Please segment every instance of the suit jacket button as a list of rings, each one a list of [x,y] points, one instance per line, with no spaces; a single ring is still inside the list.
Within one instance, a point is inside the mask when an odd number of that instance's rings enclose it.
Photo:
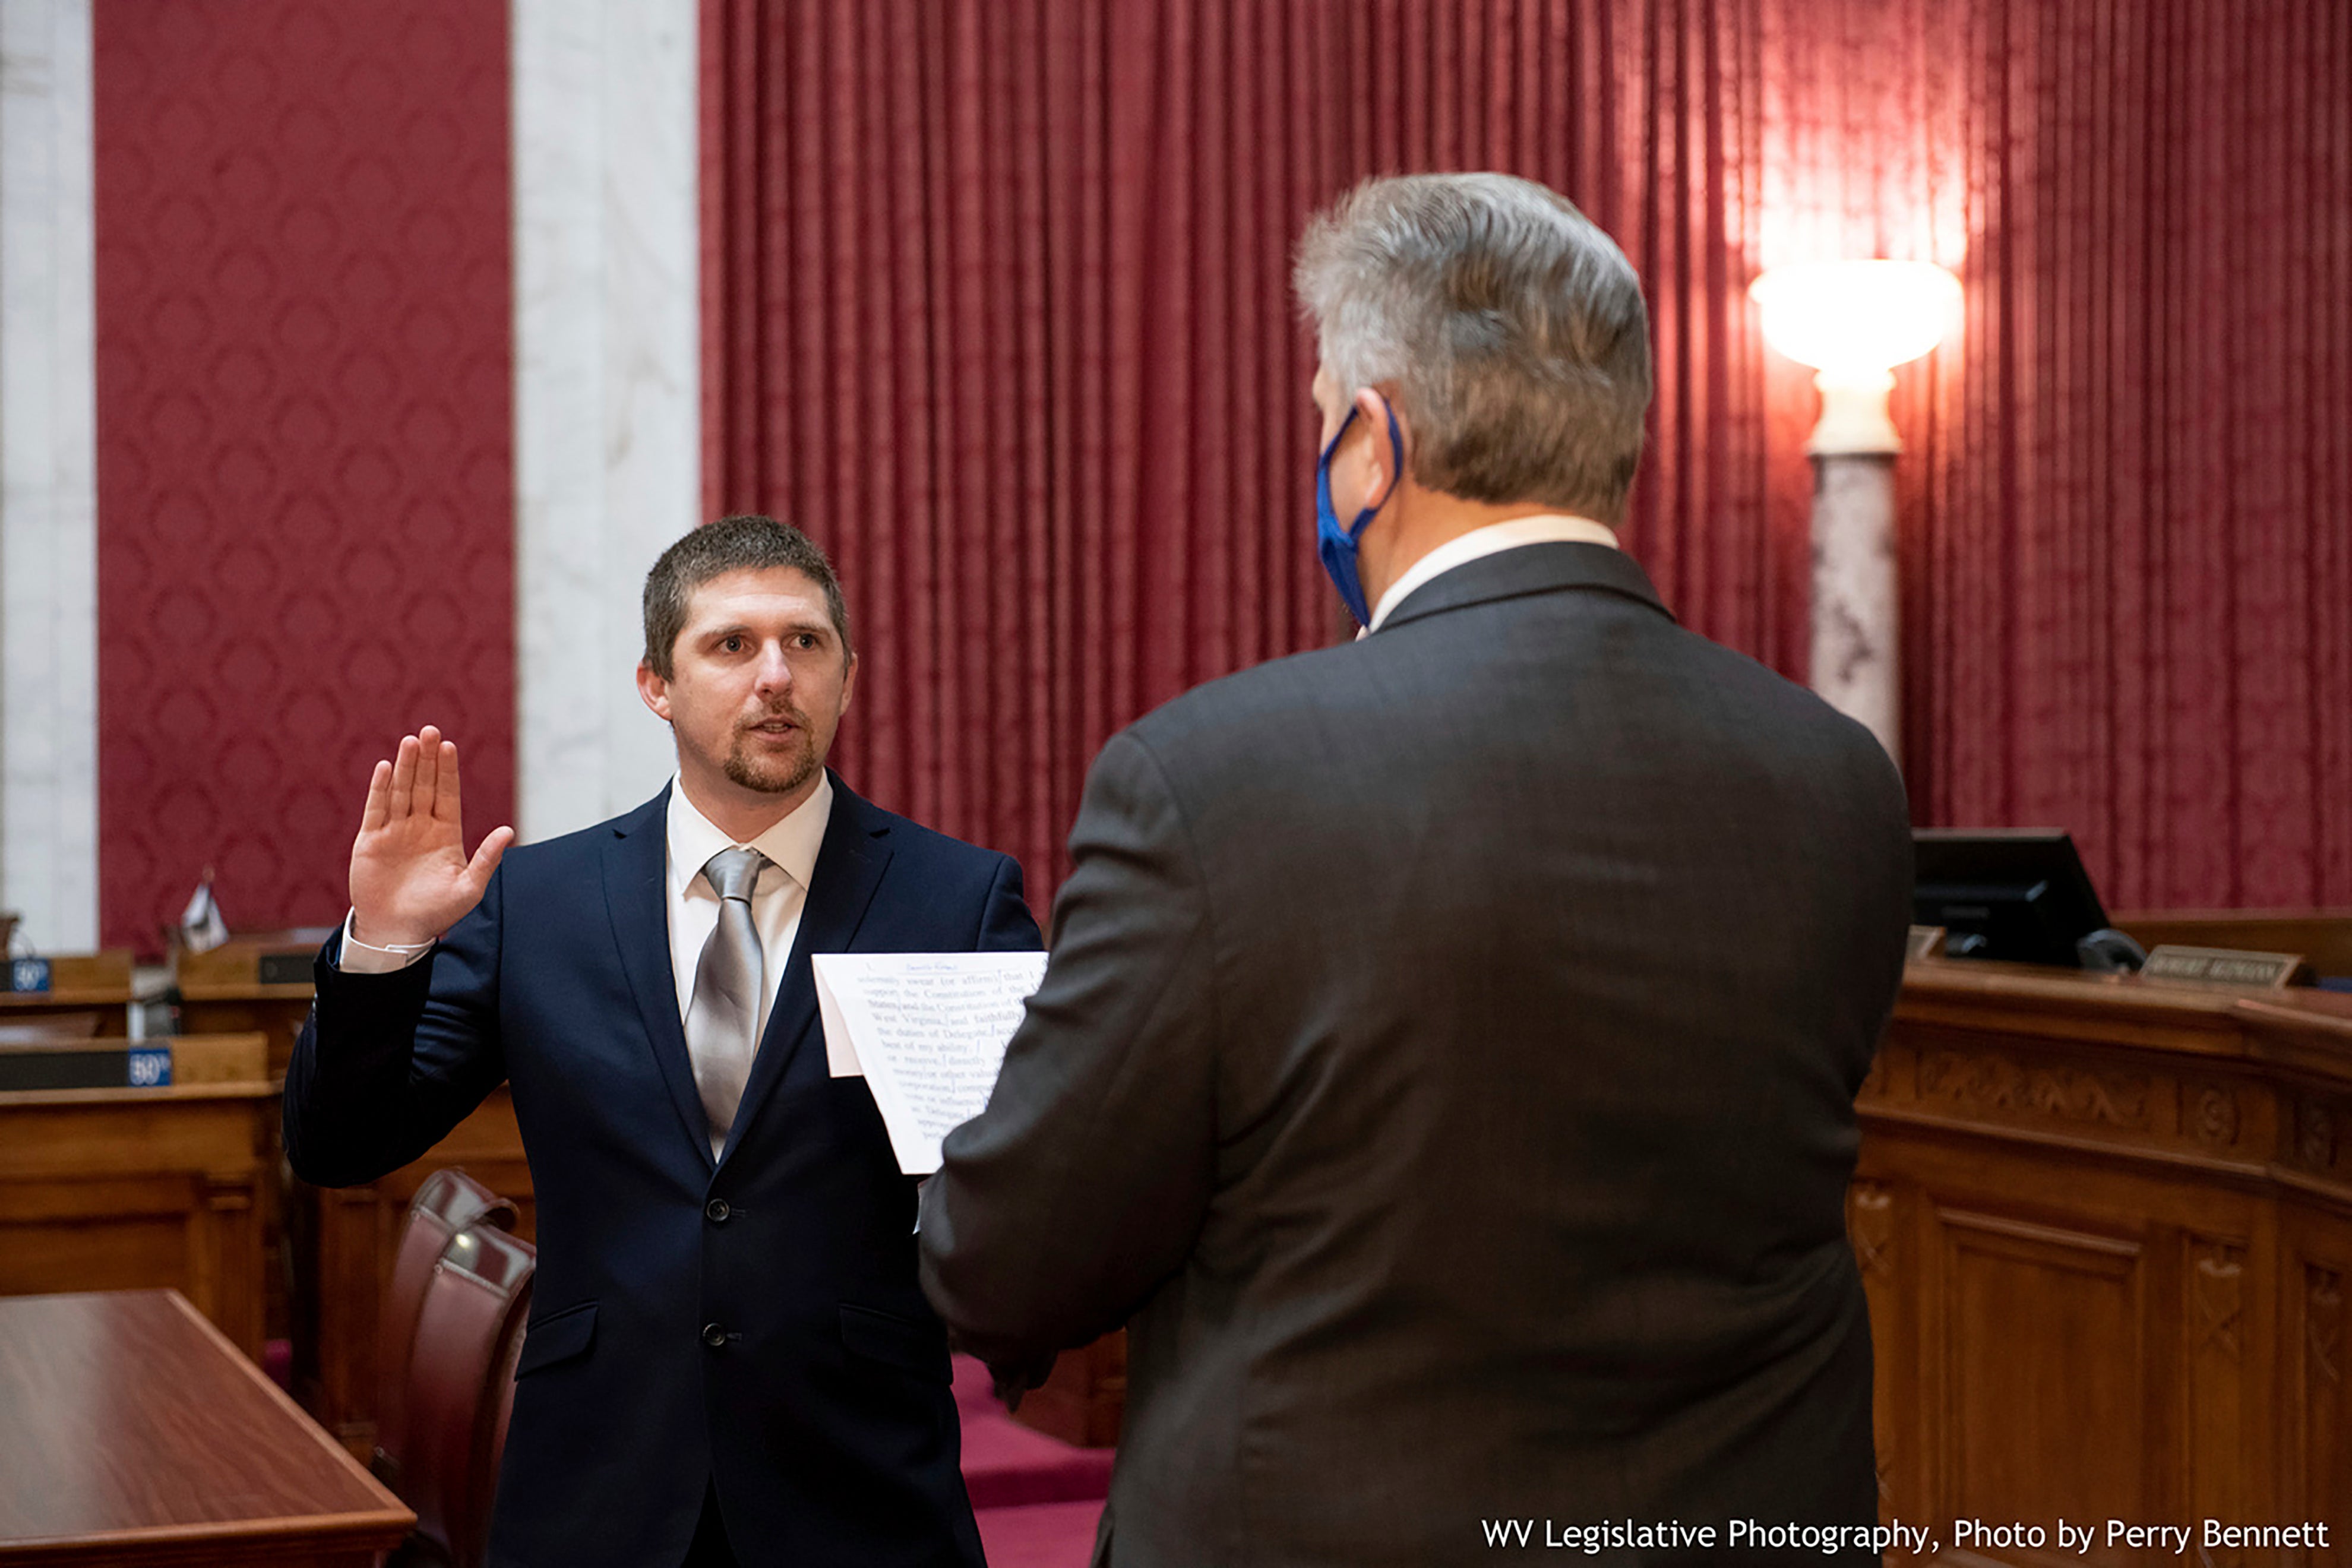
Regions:
[[[709,1220],[715,1224],[724,1224],[730,1217],[731,1211],[729,1204],[722,1198],[712,1198],[706,1205],[705,1213]]]
[[[705,1325],[701,1336],[703,1342],[707,1346],[715,1350],[723,1347],[729,1337],[722,1325],[714,1322]]]

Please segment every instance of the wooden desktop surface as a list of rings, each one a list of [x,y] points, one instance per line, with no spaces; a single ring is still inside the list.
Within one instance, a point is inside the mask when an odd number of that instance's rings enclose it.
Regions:
[[[414,1517],[173,1290],[0,1298],[0,1563],[230,1565],[371,1566],[405,1537]]]
[[[261,1218],[277,1182],[273,1139],[278,1117],[277,1089],[258,1077],[264,1043],[247,1036],[205,1042],[221,1048],[243,1045],[246,1068],[239,1081],[190,1082],[166,1087],[0,1092],[0,1295],[171,1288],[184,1291],[250,1357],[263,1353],[266,1289]]]

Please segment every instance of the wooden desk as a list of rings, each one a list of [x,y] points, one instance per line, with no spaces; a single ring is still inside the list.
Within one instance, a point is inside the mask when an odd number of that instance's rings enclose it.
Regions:
[[[244,1568],[372,1568],[404,1538],[415,1518],[278,1391],[174,1290],[0,1299],[0,1563]]]
[[[2212,1553],[2214,1563],[2352,1563],[2339,1532],[2352,1517],[2352,1342],[2346,1339],[2345,1295],[2352,1283],[2352,995],[2187,990],[2140,980],[1985,963],[1930,962],[1912,965],[1878,1064],[1858,1103],[1864,1132],[1848,1221],[1873,1310],[1882,1499],[1888,1513],[1944,1529],[1955,1519],[2335,1523],[2328,1550]],[[1947,1549],[1939,1562],[2043,1561],[2031,1552],[1976,1558]],[[2095,1548],[2086,1561],[2127,1561]]]
[[[0,1294],[170,1287],[184,1292],[247,1356],[262,1352],[265,1285],[259,1205],[275,1176],[273,1141],[278,1109],[277,1088],[249,1073],[242,1080],[163,1088],[0,1092]],[[261,1042],[253,1039],[249,1056],[257,1069]]]
[[[533,1189],[508,1089],[502,1086],[425,1158],[372,1184],[327,1190],[296,1183],[288,1238],[294,1258],[294,1390],[304,1405],[356,1455],[366,1458],[374,1445],[379,1308],[389,1284],[407,1204],[426,1177],[436,1170],[457,1165],[519,1206],[518,1234],[528,1239],[534,1236]]]
[[[2318,975],[2352,977],[2352,910],[2161,910],[2116,913],[2111,916],[2114,925],[2151,949],[2164,943],[2296,953],[2305,956]]]
[[[181,952],[175,959],[175,982],[181,996],[181,1028],[185,1032],[258,1031],[269,1040],[268,1072],[273,1079],[282,1079],[314,994],[309,967],[325,937],[305,931],[279,931],[238,936],[220,947],[201,954]]]
[[[241,934],[205,953],[177,952],[173,958],[181,1027],[185,1032],[252,1031],[267,1040],[266,1071],[271,1081],[282,1083],[294,1047],[310,1012],[314,990],[310,966],[325,935],[322,931],[280,931]],[[262,1224],[265,1252],[269,1259],[266,1321],[268,1336],[299,1339],[294,1278],[302,1261],[289,1256],[289,1226],[299,1224],[293,1179],[284,1162],[278,1122],[270,1125],[270,1164],[278,1176],[265,1195]]]
[[[128,1009],[132,997],[132,963],[130,950],[111,950],[93,954],[60,955],[50,959],[52,986],[46,992],[0,992],[0,1021],[16,1021],[47,1015],[97,1011],[105,1014],[99,1031],[101,1036],[121,1037],[128,1032]]]

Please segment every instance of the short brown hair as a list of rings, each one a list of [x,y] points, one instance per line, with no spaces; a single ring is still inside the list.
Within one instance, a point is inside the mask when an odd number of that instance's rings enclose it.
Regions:
[[[665,680],[674,678],[674,648],[686,623],[692,591],[716,577],[734,571],[789,568],[804,574],[822,590],[831,619],[848,658],[852,648],[847,611],[837,576],[824,552],[799,529],[763,514],[733,514],[696,529],[667,547],[648,574],[644,589],[645,663]]]

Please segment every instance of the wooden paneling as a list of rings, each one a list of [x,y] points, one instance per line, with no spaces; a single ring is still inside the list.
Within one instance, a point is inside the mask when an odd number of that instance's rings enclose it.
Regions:
[[[266,1073],[272,1081],[282,1083],[298,1037],[310,1012],[314,988],[307,977],[298,983],[261,983],[263,959],[305,965],[325,938],[307,932],[280,931],[240,936],[205,953],[176,952],[174,960],[181,1028],[185,1032],[253,1032],[266,1040]],[[285,1166],[278,1125],[272,1121],[270,1158],[278,1178],[266,1194],[263,1216],[264,1247],[270,1260],[266,1313],[267,1330],[271,1338],[301,1339],[291,1288],[295,1261],[289,1254],[288,1226],[293,1200],[291,1173]]]
[[[1116,1331],[1088,1345],[1066,1352],[1059,1357],[1045,1384],[1024,1395],[1014,1418],[1035,1430],[1078,1446],[1110,1447],[1118,1441],[1126,1394],[1126,1343],[1124,1331]]]
[[[2310,1260],[2301,1257],[2301,1291],[2290,1293],[2284,1327],[2286,1401],[2294,1424],[2291,1434],[2294,1460],[2287,1471],[2291,1511],[2305,1517],[2321,1517],[2319,1510],[2352,1497],[2352,1442],[2347,1442],[2347,1353],[2344,1300],[2346,1271]],[[2330,1566],[2352,1563],[2352,1551],[2333,1541],[2327,1549],[2311,1552],[2310,1563]]]
[[[131,998],[132,956],[127,949],[77,955],[58,955],[50,958],[50,989],[45,992],[0,992],[0,1021],[19,1021],[45,1016],[97,1011],[102,1015],[98,1031],[101,1036],[119,1037],[128,1032],[128,1007]]]
[[[1876,1353],[1876,1400],[1874,1415],[1879,1494],[1883,1506],[1898,1489],[1895,1471],[1906,1466],[1915,1471],[1930,1458],[1913,1443],[1910,1430],[1891,1419],[1893,1410],[1916,1408],[1923,1396],[1915,1367],[1907,1363],[1891,1366],[1884,1349],[1890,1335],[1916,1332],[1907,1321],[1914,1304],[1895,1289],[1896,1271],[1919,1247],[1917,1216],[1894,1189],[1871,1181],[1855,1181],[1848,1192],[1848,1226],[1868,1301]],[[1903,1488],[1907,1496],[1922,1489],[1925,1481],[1915,1474]]]
[[[337,1447],[174,1292],[143,1291],[112,1295],[72,1294],[0,1300],[0,1563],[236,1568],[265,1563],[289,1568],[370,1568],[403,1539],[414,1517]]]
[[[295,1363],[297,1396],[355,1454],[364,1458],[373,1446],[379,1303],[389,1282],[407,1203],[432,1171],[457,1166],[519,1206],[518,1235],[534,1237],[533,1190],[508,1089],[502,1087],[425,1158],[372,1184],[326,1190],[298,1183],[289,1240],[295,1261]]]
[[[2147,1447],[2151,1424],[2140,1364],[2147,1268],[2137,1242],[1950,1208],[1938,1208],[1937,1299],[1924,1316],[1941,1418],[1938,1490],[1958,1516],[2045,1523],[2083,1513],[2085,1500],[2105,1497],[2122,1518],[2149,1518],[2144,1472],[2135,1474],[2135,1460]],[[2055,1563],[2068,1559],[2055,1551],[2018,1553],[2017,1561]]]
[[[310,1009],[310,987],[304,986],[300,996],[184,995],[180,1007],[180,1026],[184,1033],[252,1032],[261,1035],[268,1043],[267,1068],[271,1079],[282,1081],[297,1039]]]
[[[169,1286],[184,1293],[247,1354],[258,1359],[263,1343],[265,1283],[259,1207],[276,1170],[269,1152],[278,1094],[268,1083],[249,1080],[146,1089],[92,1089],[0,1093],[0,1295]]]
[[[2341,1287],[2352,1248],[2352,999],[2318,994],[2232,994],[2000,965],[1926,962],[1913,966],[1878,1063],[1858,1102],[1865,1131],[1848,1222],[1872,1303],[1885,1511],[1939,1531],[1945,1563],[2140,1562],[2148,1549],[1958,1551],[1954,1520],[2173,1522],[2336,1523],[2348,1514]],[[2218,1563],[2347,1562],[2332,1532],[2328,1551],[2214,1549],[2200,1559]]]

